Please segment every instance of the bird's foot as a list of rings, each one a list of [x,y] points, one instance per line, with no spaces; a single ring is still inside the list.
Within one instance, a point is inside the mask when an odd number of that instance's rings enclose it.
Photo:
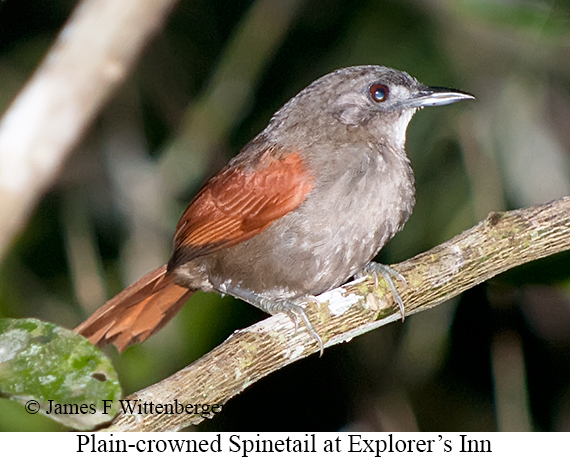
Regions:
[[[322,356],[324,352],[324,345],[322,340],[309,320],[302,303],[312,301],[318,303],[318,300],[312,296],[308,296],[303,299],[295,300],[280,299],[276,300],[268,300],[261,297],[261,301],[267,300],[266,303],[255,305],[271,314],[275,314],[281,312],[285,313],[291,319],[295,326],[295,332],[297,332],[298,326],[298,318],[301,317],[309,333],[316,341],[319,347],[320,352],[320,356]]]
[[[374,278],[376,288],[378,285],[378,275],[381,275],[388,285],[399,308],[403,322],[405,318],[405,308],[401,297],[395,286],[393,279],[397,279],[402,282],[404,286],[408,285],[405,279],[400,273],[388,266],[374,262],[369,262],[355,277],[359,278],[370,275]]]
[[[238,298],[243,300],[272,315],[279,313],[285,313],[291,320],[295,327],[295,334],[298,329],[298,321],[300,317],[304,323],[308,332],[316,341],[320,350],[320,356],[322,356],[324,351],[324,345],[322,340],[315,330],[308,317],[302,304],[310,301],[319,304],[318,300],[312,295],[297,299],[272,299],[261,296],[253,292],[237,287],[234,287],[225,289],[225,292]]]

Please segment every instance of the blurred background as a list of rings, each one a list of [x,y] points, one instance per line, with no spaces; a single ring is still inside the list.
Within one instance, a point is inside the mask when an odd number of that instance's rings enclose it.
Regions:
[[[407,147],[417,179],[417,208],[405,228],[381,253],[379,261],[393,264],[437,245],[480,221],[490,212],[538,204],[570,194],[570,2],[560,0],[181,0],[156,38],[146,48],[130,76],[98,116],[0,263],[0,317],[36,317],[72,328],[130,282],[168,260],[175,223],[198,188],[265,126],[272,113],[311,81],[336,68],[359,64],[380,64],[406,71],[426,84],[451,87],[474,93],[478,100],[420,112],[409,125]],[[509,271],[447,303],[325,351],[268,376],[225,405],[222,414],[199,425],[198,430],[249,431],[483,431],[570,430],[570,253],[564,253]],[[163,379],[206,353],[236,330],[266,317],[261,311],[228,297],[197,293],[163,332],[121,354],[109,349],[126,395]],[[4,111],[35,69],[78,2],[70,0],[6,0],[0,3],[0,111]],[[22,406],[0,398],[0,431],[64,429],[41,415],[29,416]]]

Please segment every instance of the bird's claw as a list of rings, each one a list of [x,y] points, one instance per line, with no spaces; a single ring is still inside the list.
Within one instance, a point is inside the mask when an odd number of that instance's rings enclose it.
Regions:
[[[400,281],[406,286],[407,282],[403,275],[402,275],[397,271],[388,266],[374,262],[369,262],[358,275],[358,277],[369,275],[373,277],[375,282],[375,287],[378,287],[378,274],[380,274],[387,283],[400,310],[402,322],[405,318],[405,308],[401,297],[395,286],[393,279],[394,277]]]
[[[322,340],[314,328],[307,316],[304,308],[302,305],[294,303],[290,301],[285,301],[280,304],[283,308],[281,311],[285,312],[293,322],[295,326],[295,334],[298,329],[298,317],[299,315],[304,322],[308,332],[316,341],[319,347],[320,356],[322,356],[324,352],[324,345]],[[318,302],[316,298],[312,296],[305,297],[305,301],[309,301]]]
[[[319,347],[320,357],[324,352],[324,345],[322,340],[312,325],[306,314],[304,307],[298,303],[309,302],[319,303],[318,299],[311,295],[298,300],[284,299],[269,299],[238,288],[232,288],[232,294],[245,300],[257,307],[272,315],[283,312],[290,318],[294,325],[295,329],[295,334],[298,330],[298,321],[299,315],[304,322],[308,332],[316,341]]]

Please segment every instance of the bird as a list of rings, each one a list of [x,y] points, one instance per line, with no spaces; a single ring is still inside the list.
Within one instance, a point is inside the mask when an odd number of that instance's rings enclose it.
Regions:
[[[404,318],[404,305],[392,279],[402,278],[394,269],[372,261],[380,250],[407,222],[415,203],[414,174],[405,150],[406,131],[413,114],[422,107],[443,105],[474,98],[472,94],[454,89],[426,86],[405,72],[378,65],[363,65],[339,69],[316,80],[292,98],[272,116],[267,126],[202,187],[183,214],[175,229],[172,254],[168,263],[153,270],[112,298],[74,330],[101,347],[113,343],[121,352],[130,345],[144,341],[163,327],[181,308],[196,290],[226,294],[245,301],[270,314],[287,313],[296,325],[300,317],[323,352],[323,343],[304,312],[304,304],[319,294],[339,286],[354,276],[381,274],[388,283]]]

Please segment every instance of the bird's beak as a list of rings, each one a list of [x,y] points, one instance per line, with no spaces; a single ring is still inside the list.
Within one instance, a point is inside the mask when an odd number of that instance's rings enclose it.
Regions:
[[[474,99],[475,97],[469,93],[453,89],[437,87],[425,87],[412,96],[407,102],[408,107],[419,108],[427,106],[436,106],[445,105],[468,99]]]

